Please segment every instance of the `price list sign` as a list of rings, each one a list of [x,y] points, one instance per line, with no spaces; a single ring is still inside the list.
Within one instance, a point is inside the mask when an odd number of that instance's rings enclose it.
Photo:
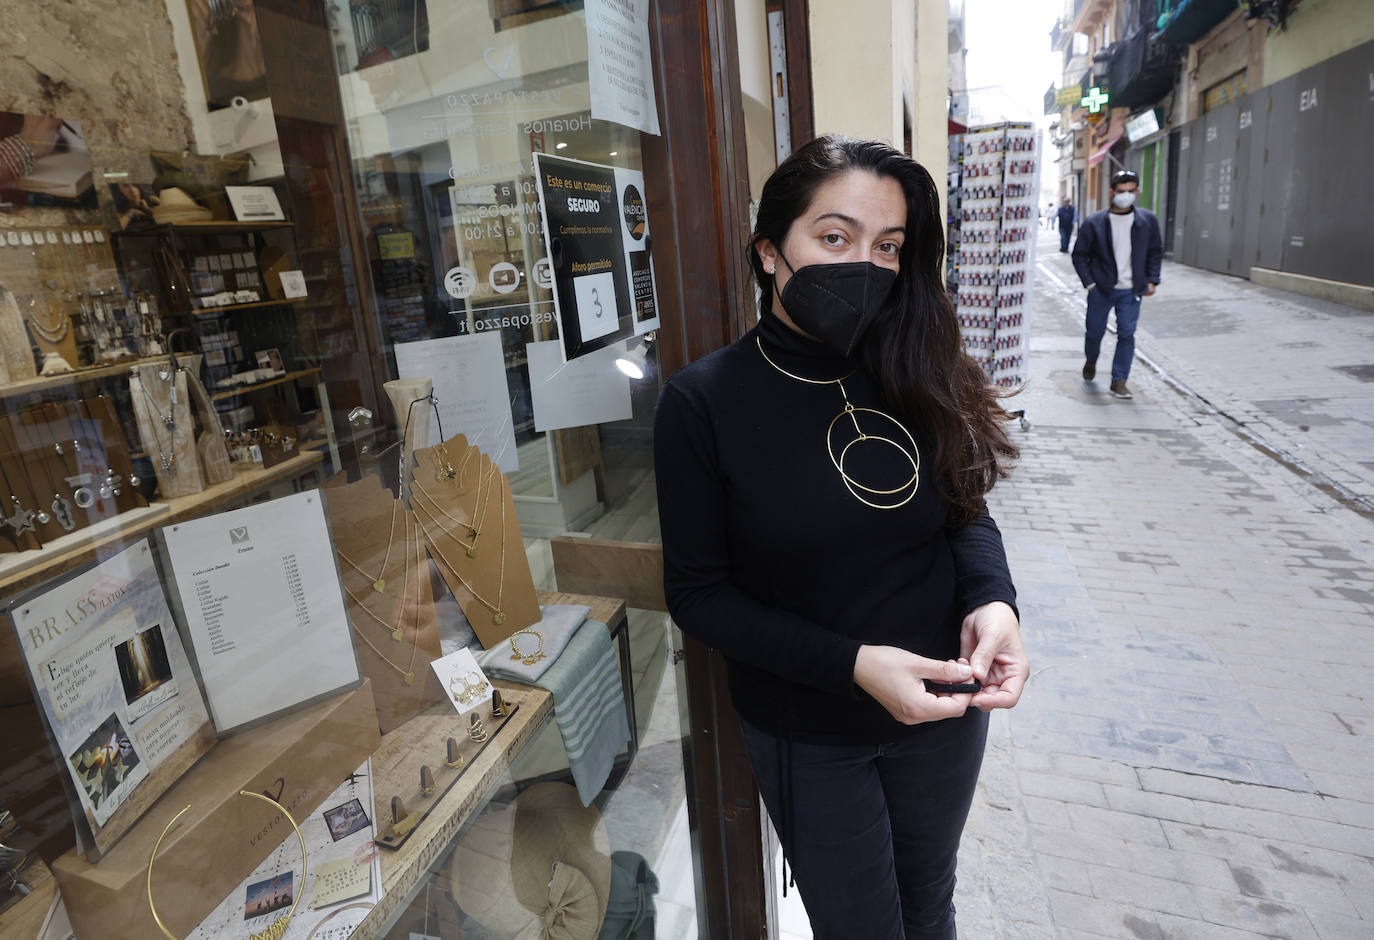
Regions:
[[[319,494],[308,492],[164,528],[160,533],[165,566],[175,584],[174,601],[179,602],[188,642],[203,682],[214,725],[220,733],[259,721],[356,684],[360,680],[327,523]]]

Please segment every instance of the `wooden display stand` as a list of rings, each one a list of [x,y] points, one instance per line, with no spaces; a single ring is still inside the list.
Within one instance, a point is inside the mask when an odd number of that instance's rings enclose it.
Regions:
[[[149,909],[146,887],[147,866],[157,840],[171,820],[188,804],[192,809],[165,836],[157,859],[155,892],[161,917],[177,936],[186,936],[291,832],[289,824],[258,801],[237,797],[240,789],[265,793],[286,807],[299,822],[317,809],[339,784],[372,754],[379,742],[371,686],[365,681],[357,689],[277,720],[226,738],[174,785],[98,864],[90,864],[74,849],[57,860],[53,868],[77,936],[107,940],[143,940],[160,935]]]
[[[475,757],[465,762],[465,769],[447,791],[440,792],[398,851],[381,851],[382,899],[350,936],[350,940],[374,940],[385,936],[388,925],[425,883],[433,867],[451,847],[467,823],[479,814],[498,786],[508,778],[508,767],[553,717],[553,697],[544,689],[501,680],[492,681],[509,703],[520,706]],[[384,737],[373,759],[374,811],[380,833],[391,817],[391,797],[400,794],[410,810],[420,806],[419,765],[444,756],[447,736],[466,736],[468,715],[458,715],[448,702],[431,708]],[[579,604],[591,606],[590,619],[605,623],[613,637],[622,637],[628,623],[624,602],[618,599],[541,591],[537,596],[540,604]],[[486,719],[491,710],[488,703],[474,709]],[[625,694],[632,695],[627,674]]]
[[[439,446],[415,451],[416,465],[411,493],[412,503],[438,569],[485,649],[542,619],[509,485],[504,475],[487,456],[471,448],[461,433]],[[448,463],[452,463],[453,475],[448,474]]]
[[[431,585],[430,568],[417,522],[375,475],[365,475],[355,483],[323,490],[356,650],[364,673],[372,681],[381,733],[386,734],[431,705],[447,700],[429,663],[441,655],[439,633]]]
[[[21,898],[0,914],[0,936],[10,940],[34,940],[39,934],[58,900],[57,885],[48,867],[39,859],[34,858],[29,864],[18,882],[29,889],[29,894]]]

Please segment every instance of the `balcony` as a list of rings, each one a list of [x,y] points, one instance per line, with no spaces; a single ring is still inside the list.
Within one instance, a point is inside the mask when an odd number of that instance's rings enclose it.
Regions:
[[[1155,26],[1158,30],[1157,37],[1163,41],[1185,45],[1196,42],[1237,9],[1236,0],[1169,0],[1159,3],[1162,11],[1156,21]]]
[[[1122,41],[1113,45],[1113,54],[1107,64],[1107,84],[1111,91],[1113,106],[1135,109],[1157,103],[1174,87],[1182,48],[1151,38],[1149,28],[1140,28]]]
[[[1093,33],[1102,22],[1112,11],[1115,0],[1076,0],[1071,28],[1071,32]]]
[[[1061,18],[1055,24],[1050,34],[1052,51],[1060,52],[1066,50],[1070,44],[1074,35],[1071,22]]]

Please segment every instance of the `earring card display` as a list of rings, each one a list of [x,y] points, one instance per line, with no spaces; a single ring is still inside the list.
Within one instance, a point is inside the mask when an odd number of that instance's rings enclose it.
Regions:
[[[144,940],[161,935],[149,912],[145,881],[146,867],[159,834],[183,807],[192,807],[166,835],[156,860],[158,912],[176,936],[184,937],[201,922],[291,833],[291,826],[259,801],[238,797],[239,790],[266,794],[287,808],[298,821],[323,808],[327,797],[377,749],[379,737],[370,684],[365,683],[352,691],[220,741],[95,865],[72,850],[52,865],[77,935],[105,940]]]
[[[411,486],[412,504],[437,567],[485,649],[542,618],[507,478],[492,460],[472,446],[461,433],[440,445],[415,451],[416,465]]]
[[[428,664],[440,655],[440,639],[431,586],[430,564],[414,514],[404,508],[377,476],[368,474],[353,484],[333,487],[323,492],[356,652],[363,672],[372,682],[381,732],[386,734],[435,702],[443,701],[443,694]]]
[[[63,766],[77,824],[78,841],[93,861],[106,853],[170,785],[210,748],[216,736],[165,596],[149,543],[145,539],[61,583],[17,599],[8,610],[37,701]]]
[[[1025,381],[1033,292],[1028,288],[1034,267],[1039,196],[1038,180],[1039,132],[1031,124],[1005,123],[974,128],[950,139],[947,282],[953,297],[965,351],[979,363],[993,385],[1012,388]]]

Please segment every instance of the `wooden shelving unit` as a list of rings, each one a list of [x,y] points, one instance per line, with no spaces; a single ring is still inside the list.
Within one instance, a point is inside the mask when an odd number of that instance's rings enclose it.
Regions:
[[[135,368],[163,364],[169,362],[169,357],[165,355],[140,359],[131,359],[104,366],[82,369],[65,374],[27,379],[0,385],[0,399],[41,392],[53,389],[120,376]]]
[[[214,392],[210,394],[211,401],[217,401],[229,399],[245,393],[252,392],[319,374],[321,369],[316,367],[314,368],[290,372],[271,380],[238,386]]]
[[[205,316],[244,311],[248,310],[293,305],[295,300],[289,299],[282,299],[218,306],[201,307],[193,308],[190,312],[197,316]]]
[[[144,536],[153,528],[197,517],[220,509],[232,502],[308,472],[323,460],[323,455],[316,451],[303,452],[268,469],[245,469],[237,471],[231,480],[208,487],[200,493],[153,504],[148,508],[167,507],[163,512],[139,512],[137,519],[126,525],[107,530],[74,544],[0,557],[15,562],[0,578],[0,597],[7,597],[18,591],[36,586],[51,578],[96,560],[127,542]]]

